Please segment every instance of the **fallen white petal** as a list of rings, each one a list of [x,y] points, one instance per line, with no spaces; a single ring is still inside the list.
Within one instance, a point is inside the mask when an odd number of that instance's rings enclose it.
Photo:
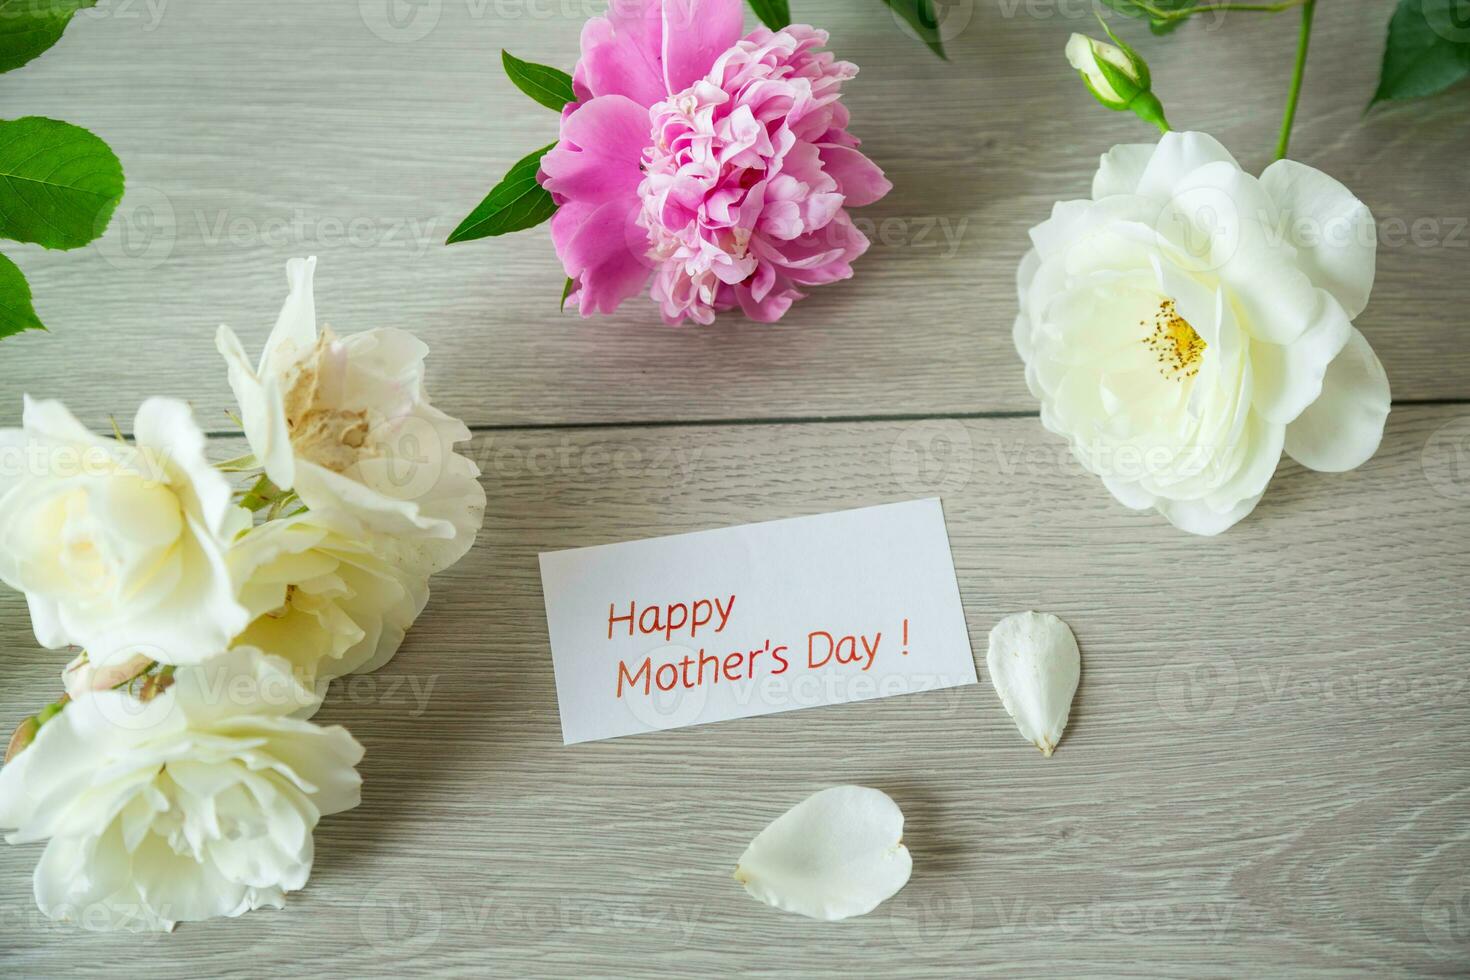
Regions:
[[[913,859],[902,843],[903,815],[895,802],[880,790],[849,785],[830,788],[812,795],[773,821],[755,838],[740,859],[734,876],[753,897],[774,907],[820,920],[836,920],[866,914],[901,889],[909,881]]]
[[[1011,615],[1000,621],[990,633],[987,663],[993,685],[1021,733],[1047,756],[1051,756],[1062,736],[1080,676],[1080,653],[1073,633],[1063,621],[1049,614],[1028,612]]]

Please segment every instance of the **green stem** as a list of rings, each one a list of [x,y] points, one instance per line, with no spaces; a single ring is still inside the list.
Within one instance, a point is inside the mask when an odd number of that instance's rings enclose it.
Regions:
[[[1302,4],[1302,17],[1294,69],[1276,152],[1276,160],[1286,158],[1302,85],[1307,58],[1315,4],[1316,0],[1305,0]]]
[[[1190,17],[1218,11],[1231,11],[1277,13],[1307,4],[1312,0],[1283,0],[1267,3],[1222,3],[1206,6],[1202,5],[1176,10],[1165,10],[1154,6],[1146,0],[1135,0],[1135,5],[1155,20],[1165,21],[1180,20]]]

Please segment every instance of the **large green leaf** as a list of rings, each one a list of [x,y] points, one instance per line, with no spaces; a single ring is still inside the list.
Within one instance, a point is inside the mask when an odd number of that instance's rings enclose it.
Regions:
[[[5,256],[0,255],[0,338],[7,337],[28,329],[45,330],[33,307],[30,288],[21,270]]]
[[[1430,95],[1441,91],[1470,74],[1470,3],[1465,0],[1401,0],[1390,21],[1379,86],[1370,105],[1389,100],[1409,99]]]
[[[782,29],[791,23],[791,16],[788,0],[749,0],[750,6],[764,25],[774,31]]]
[[[533,227],[549,219],[558,208],[551,196],[536,179],[541,157],[556,145],[550,144],[525,157],[514,165],[478,206],[464,219],[448,238],[446,244],[500,235]]]
[[[932,0],[883,0],[901,18],[936,55],[947,60],[943,45],[943,40],[940,30],[940,23]]]
[[[87,130],[61,121],[38,117],[26,118],[0,121],[0,237],[41,244],[46,248],[71,249],[85,245],[102,234],[125,190],[121,164],[106,143]]]
[[[523,61],[502,49],[502,62],[506,74],[520,90],[542,105],[560,112],[569,103],[577,101],[571,76],[565,72],[552,67]]]
[[[6,72],[25,64],[40,55],[59,40],[75,12],[80,9],[93,7],[98,0],[0,0],[0,72]]]
[[[1101,0],[1105,5],[1127,16],[1147,19],[1151,30],[1156,34],[1166,34],[1176,29],[1183,24],[1187,17],[1159,17],[1154,11],[1172,13],[1196,6],[1200,0],[1147,0],[1143,4],[1136,0]]]

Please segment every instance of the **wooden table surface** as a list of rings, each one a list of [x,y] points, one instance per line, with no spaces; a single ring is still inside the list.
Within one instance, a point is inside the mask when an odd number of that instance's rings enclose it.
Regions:
[[[729,319],[713,329],[668,330],[639,301],[596,323],[556,313],[562,277],[545,231],[446,248],[441,241],[511,162],[555,137],[555,116],[516,93],[499,71],[499,49],[569,67],[592,0],[191,0],[102,0],[48,55],[0,81],[0,116],[51,115],[89,126],[113,144],[128,171],[128,194],[106,238],[78,253],[6,250],[27,272],[51,331],[0,343],[0,423],[16,424],[21,392],[62,398],[99,427],[153,393],[189,398],[227,456],[241,451],[212,329],[226,321],[255,349],[283,299],[285,258],[318,253],[318,314],[339,331],[402,326],[428,340],[434,401],[472,424],[490,506],[478,546],[447,575],[397,658],[380,673],[335,686],[320,719],[347,724],[367,748],[363,805],[320,825],[313,880],[280,911],[185,927],[168,937],[97,936],[44,920],[29,893],[38,846],[0,848],[0,976],[372,976],[1220,976],[1463,975],[1470,967],[1470,177],[1466,89],[1366,115],[1391,2],[1321,3],[1293,156],[1338,176],[1372,207],[1380,227],[1378,287],[1359,325],[1383,358],[1397,401],[1380,454],[1357,472],[1326,476],[1286,462],[1257,513],[1219,539],[1195,539],[1117,505],[1040,426],[1010,339],[1016,262],[1053,200],[1085,195],[1099,152],[1147,136],[1136,122],[1089,104],[1060,56],[1068,32],[1095,27],[1083,0],[952,2],[946,65],[903,36],[877,0],[792,0],[798,18],[831,28],[834,50],[864,67],[848,91],[855,129],[897,188],[865,213],[878,239],[852,281],[821,290],[774,329]],[[1065,742],[1050,761],[1023,743],[984,677],[978,686],[563,748],[536,562],[537,552],[934,495],[942,496],[975,651],[1001,615],[1034,607],[1066,618],[1083,646],[1083,679]],[[753,903],[728,875],[751,835],[808,792],[842,781],[883,787],[904,809],[916,874],[901,894],[866,918],[825,925]],[[1175,125],[1212,131],[1252,169],[1267,163],[1294,48],[1295,18],[1237,14],[1156,41],[1133,23],[1121,27],[1150,60]],[[6,666],[0,728],[53,698],[63,654],[37,648],[21,596],[0,594]]]

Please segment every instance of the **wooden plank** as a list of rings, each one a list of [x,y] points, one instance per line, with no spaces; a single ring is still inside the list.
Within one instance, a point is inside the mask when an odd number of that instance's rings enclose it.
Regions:
[[[321,825],[314,879],[288,911],[182,928],[168,940],[91,935],[44,921],[32,910],[29,875],[38,847],[0,848],[0,972],[7,976],[360,976],[377,973],[459,976],[1017,976],[1377,976],[1460,972],[1470,954],[1465,915],[1470,863],[1470,619],[1467,615],[1470,422],[1463,409],[1419,407],[1396,411],[1382,452],[1358,472],[1329,476],[1286,465],[1256,514],[1220,539],[1195,539],[1118,506],[1030,419],[508,432],[478,439],[491,510],[477,548],[445,577],[399,656],[379,674],[336,686],[322,719],[346,723],[366,746],[364,805]],[[536,558],[541,551],[897,500],[942,493],[971,634],[982,668],[987,631],[1001,615],[1031,607],[1058,613],[1074,627],[1083,648],[1083,679],[1066,740],[1050,761],[1022,741],[988,685],[759,718],[569,748],[561,747]],[[906,890],[870,916],[843,924],[812,923],[756,905],[728,876],[747,840],[782,809],[824,785],[852,780],[885,788],[903,805],[917,872]],[[0,596],[0,634],[10,660],[2,724],[50,696],[63,655],[35,650],[21,598]]]
[[[156,392],[191,398],[223,430],[229,398],[213,349],[214,326],[227,321],[256,349],[281,303],[286,257],[320,253],[320,313],[341,331],[391,325],[416,331],[434,346],[433,387],[446,409],[477,424],[944,414],[1035,409],[1010,342],[1016,268],[1030,226],[1046,217],[1054,200],[1085,195],[1098,154],[1114,143],[1148,138],[1142,124],[1091,104],[1061,56],[1068,31],[1096,29],[1090,1],[1054,0],[949,3],[950,64],[903,37],[877,0],[796,0],[796,15],[832,29],[834,50],[864,67],[848,93],[856,132],[897,184],[891,197],[864,212],[877,242],[852,281],[821,291],[776,329],[734,320],[715,329],[667,330],[638,302],[610,321],[585,322],[556,313],[562,278],[545,228],[514,238],[443,247],[443,239],[514,159],[555,137],[555,115],[520,95],[500,73],[498,50],[569,67],[581,25],[600,0],[393,0],[397,28],[384,18],[390,0],[351,2],[110,0],[96,16],[83,13],[54,52],[5,78],[0,112],[47,114],[93,127],[116,147],[128,170],[128,198],[105,239],[79,254],[15,249],[53,332],[5,341],[0,419],[11,417],[20,389],[65,395],[94,424]],[[1470,397],[1470,350],[1463,342],[1470,137],[1463,93],[1361,114],[1373,89],[1391,3],[1383,3],[1322,3],[1294,154],[1346,181],[1384,222],[1378,288],[1361,325],[1383,358],[1399,399]],[[1269,161],[1294,49],[1295,19],[1242,14],[1201,19],[1169,39],[1153,39],[1135,22],[1119,26],[1151,60],[1175,124],[1214,132],[1255,169]]]

